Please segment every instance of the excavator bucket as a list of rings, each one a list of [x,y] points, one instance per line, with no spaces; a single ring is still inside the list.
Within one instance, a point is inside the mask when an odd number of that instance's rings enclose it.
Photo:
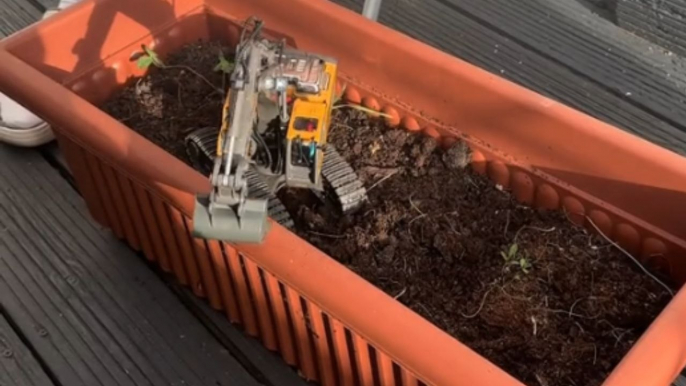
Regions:
[[[262,242],[269,228],[266,200],[260,200],[248,199],[238,216],[232,207],[217,205],[210,206],[209,196],[196,196],[195,206],[193,218],[193,235],[198,238],[231,242],[236,243],[258,243]]]

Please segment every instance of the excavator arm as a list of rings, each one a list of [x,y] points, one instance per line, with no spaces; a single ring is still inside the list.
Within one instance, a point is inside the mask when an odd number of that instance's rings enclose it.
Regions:
[[[268,231],[268,218],[275,193],[282,187],[304,188],[319,192],[324,190],[324,179],[328,180],[335,194],[340,197],[344,210],[354,209],[366,199],[366,191],[347,164],[326,142],[330,124],[337,69],[337,62],[331,58],[286,48],[284,42],[273,42],[260,37],[262,23],[257,19],[252,30],[243,29],[236,52],[235,62],[222,112],[222,125],[212,138],[204,128],[188,137],[187,143],[199,149],[194,154],[210,154],[208,142],[215,143],[210,179],[212,188],[209,194],[196,196],[193,233],[200,238],[239,242],[261,242]]]
[[[267,202],[262,199],[255,199],[250,197],[247,173],[250,168],[257,145],[252,135],[258,118],[258,97],[265,85],[260,73],[265,61],[273,61],[268,47],[257,39],[262,24],[258,21],[247,40],[243,35],[236,52],[235,67],[231,74],[230,84],[224,104],[222,123],[217,142],[217,151],[210,179],[212,188],[208,196],[197,196],[194,217],[194,234],[199,237],[210,239],[230,239],[237,242],[254,242],[261,241],[267,230]]]

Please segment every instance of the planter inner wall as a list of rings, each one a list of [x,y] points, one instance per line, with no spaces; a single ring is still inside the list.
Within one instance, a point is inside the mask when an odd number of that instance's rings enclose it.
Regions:
[[[130,79],[143,74],[130,58],[144,43],[164,55],[198,38],[221,38],[235,44],[239,28],[226,20],[258,14],[266,21],[267,33],[285,38],[293,45],[339,57],[347,86],[346,98],[393,114],[392,123],[448,141],[465,135],[475,150],[475,167],[512,191],[522,201],[536,206],[566,209],[582,223],[586,215],[629,250],[683,282],[685,275],[683,229],[677,225],[686,211],[679,200],[686,189],[684,160],[667,152],[408,39],[381,26],[371,26],[352,13],[327,2],[274,2],[267,0],[210,2],[209,11],[197,1],[177,0],[171,3],[124,1],[85,2],[3,43],[8,52],[92,103],[99,104]],[[208,190],[206,179],[93,107],[69,97],[58,101],[91,115],[88,119],[53,110],[45,115],[57,124],[60,143],[94,217],[177,277],[253,335],[260,337],[267,347],[279,350],[287,362],[298,366],[306,377],[332,383],[334,377],[389,380],[397,379],[409,385],[419,379],[438,384],[517,384],[513,379],[333,261],[276,225],[265,246],[240,246],[240,253],[231,246],[189,238],[192,192]],[[673,319],[685,312],[681,295],[637,345],[633,358],[657,362],[650,350],[668,341],[664,328],[674,332]],[[675,375],[684,364],[683,335],[677,334],[655,367],[656,383]],[[620,365],[612,379],[629,379],[637,369]],[[365,299],[353,302],[337,293],[365,293]],[[415,353],[434,349],[442,355],[419,359]],[[330,28],[311,33],[312,17]],[[24,99],[39,111],[43,102]],[[311,280],[313,270],[322,274],[319,280]],[[312,326],[304,324],[304,315],[314,320]],[[378,317],[394,322],[381,325]],[[333,291],[325,289],[334,283],[339,284]]]

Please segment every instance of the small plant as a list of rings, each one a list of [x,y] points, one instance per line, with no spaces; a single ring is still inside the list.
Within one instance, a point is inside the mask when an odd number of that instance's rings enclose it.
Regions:
[[[234,65],[234,63],[229,60],[224,56],[222,51],[220,51],[218,55],[219,62],[217,64],[214,68],[214,72],[220,71],[224,73],[225,74],[229,74],[233,71]]]
[[[168,65],[163,62],[158,53],[157,53],[152,49],[142,44],[142,49],[144,54],[137,59],[137,66],[142,69],[147,69],[152,65],[162,69],[178,69],[190,72],[200,78],[216,92],[223,96],[223,90],[217,87],[205,77],[189,66],[183,65]],[[221,61],[223,57],[220,52],[220,62],[217,66],[225,66]],[[227,66],[231,66],[231,63],[225,59]],[[224,67],[219,68],[223,71]]]
[[[506,262],[508,262],[512,260],[517,256],[518,250],[518,245],[519,244],[513,243],[510,247],[507,252],[503,251],[501,251],[501,255]]]
[[[505,261],[506,266],[514,265],[519,267],[525,274],[529,273],[532,267],[531,263],[527,257],[525,253],[519,253],[519,247],[517,243],[512,243],[507,251],[501,251],[501,255]]]
[[[144,45],[143,44],[142,48],[145,54],[138,58],[137,62],[137,66],[141,69],[146,69],[153,65],[157,67],[164,68],[165,66],[164,62],[160,58],[158,54],[153,50]]]
[[[137,61],[137,66],[142,69],[146,69],[153,65],[159,68],[166,69],[176,68],[188,71],[203,79],[207,84],[212,86],[217,91],[221,93],[221,89],[216,88],[209,80],[188,66],[168,65],[163,62],[159,55],[152,49],[142,44],[142,49],[144,54],[139,57]],[[334,98],[334,105],[331,109],[351,108],[365,113],[372,116],[376,117],[393,118],[388,114],[365,107],[361,105],[348,103],[338,104],[341,101],[346,89],[346,85],[344,85],[341,90]],[[235,64],[224,56],[223,52],[218,52],[218,62],[213,69],[216,72],[221,72],[225,74],[230,74],[233,69]]]
[[[521,257],[518,262],[521,270],[526,274],[528,274],[530,271],[532,267],[532,266],[528,258],[524,257]]]

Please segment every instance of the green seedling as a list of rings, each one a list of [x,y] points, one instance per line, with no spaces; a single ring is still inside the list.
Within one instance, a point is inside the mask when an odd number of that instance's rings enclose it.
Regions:
[[[158,54],[153,50],[144,45],[143,44],[142,48],[145,54],[138,58],[137,62],[137,66],[142,69],[146,69],[153,65],[161,68],[166,67],[164,63],[160,58]]]
[[[158,54],[153,50],[143,45],[142,46],[144,53],[137,61],[137,66],[142,69],[146,69],[153,65],[159,68],[166,69],[180,69],[191,73],[198,77],[211,87],[216,92],[223,96],[223,91],[210,82],[207,78],[189,66],[183,65],[168,65],[163,62]],[[219,65],[224,65],[221,61],[221,53],[220,55],[220,61]],[[229,61],[225,59],[225,61],[231,65]]]
[[[520,267],[521,270],[526,274],[528,274],[529,273],[532,266],[530,262],[526,257],[521,257],[523,258],[520,258],[518,263]]]
[[[514,243],[510,246],[510,247],[507,252],[503,251],[501,251],[501,255],[506,262],[509,262],[515,259],[517,255],[518,251],[518,244]]]
[[[526,254],[519,251],[519,247],[517,243],[513,243],[508,249],[507,251],[501,251],[501,255],[503,258],[507,266],[514,265],[519,266],[519,267],[523,273],[528,274],[532,267],[531,263],[527,257]]]
[[[234,63],[228,60],[223,54],[224,53],[220,51],[218,55],[219,62],[217,64],[214,68],[215,73],[216,72],[220,71],[226,74],[230,74],[233,70],[234,66]]]

